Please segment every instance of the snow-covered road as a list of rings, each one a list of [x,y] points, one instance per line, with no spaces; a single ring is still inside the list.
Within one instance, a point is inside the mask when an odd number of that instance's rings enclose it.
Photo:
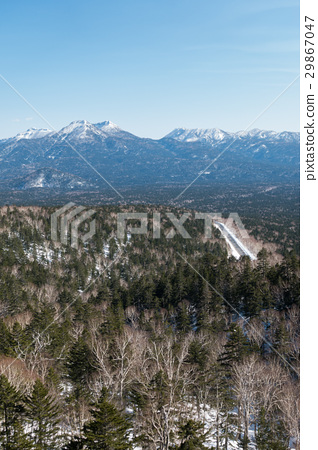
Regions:
[[[257,259],[246,247],[226,226],[226,225],[220,222],[215,221],[214,224],[220,231],[231,248],[232,254],[236,259],[239,259],[240,257],[245,255],[250,257],[251,260],[255,260]]]

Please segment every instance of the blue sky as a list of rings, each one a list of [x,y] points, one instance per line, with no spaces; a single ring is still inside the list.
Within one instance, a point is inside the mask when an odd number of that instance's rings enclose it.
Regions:
[[[299,4],[293,0],[242,1],[232,0],[225,2],[210,0],[93,0],[89,2],[68,0],[50,2],[33,0],[29,2],[19,1],[2,2],[0,7],[1,73],[57,130],[73,120],[85,119],[93,123],[109,119],[136,135],[160,138],[176,127],[197,128],[219,128],[229,131],[245,129],[263,109],[295,79],[299,72]],[[0,79],[0,138],[11,136],[30,127],[42,128],[48,126]],[[253,128],[299,131],[299,80],[254,124]]]

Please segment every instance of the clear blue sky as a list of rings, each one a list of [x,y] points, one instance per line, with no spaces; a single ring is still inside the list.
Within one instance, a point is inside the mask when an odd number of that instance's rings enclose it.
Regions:
[[[111,120],[123,128],[138,135],[160,138],[176,127],[220,128],[229,131],[244,129],[299,73],[299,4],[293,0],[232,0],[223,2],[212,0],[97,0],[87,1],[77,0],[33,1],[18,0],[11,2],[2,2],[0,8],[1,74],[58,129],[74,120],[83,119],[93,122]],[[0,138],[11,136],[30,127],[42,128],[48,126],[0,79]],[[253,128],[299,131],[299,80],[254,124]]]

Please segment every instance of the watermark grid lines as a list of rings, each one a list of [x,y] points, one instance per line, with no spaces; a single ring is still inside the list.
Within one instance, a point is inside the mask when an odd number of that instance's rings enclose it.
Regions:
[[[207,283],[210,288],[229,306],[245,323],[249,323],[247,319],[240,313],[237,310],[215,287],[208,282],[203,275],[198,272],[188,260],[181,255],[177,250],[176,252],[183,261],[192,269],[193,269],[202,280]],[[253,331],[261,338],[284,362],[287,365],[299,376],[299,371],[293,365],[288,362],[284,356],[280,354],[266,338],[260,334],[258,330],[256,328],[252,327]]]
[[[114,260],[110,262],[108,266],[104,268],[104,270],[87,285],[84,290],[77,295],[58,315],[54,319],[39,335],[42,337],[51,326],[81,297],[97,280],[119,260],[122,255],[123,250],[121,248],[118,254]],[[0,375],[3,375],[15,362],[19,360],[22,355],[22,353],[20,353],[13,361],[1,371]],[[31,348],[35,340],[34,340],[23,350],[25,351]]]
[[[210,162],[206,168],[202,170],[194,180],[179,194],[173,199],[169,201],[171,202],[176,201],[206,172],[224,153],[237,141],[238,137],[235,137],[232,142],[224,149]],[[256,118],[242,131],[245,132],[267,111],[275,104],[278,99],[282,97],[287,90],[300,78],[300,75],[297,75],[297,77],[273,100],[256,116]]]
[[[87,287],[51,322],[41,334],[43,335],[51,325],[55,323],[62,314],[69,309],[76,300],[93,284],[99,279],[101,275],[113,265],[118,260],[121,255],[121,251],[116,259],[109,264],[95,279],[91,281]],[[216,294],[220,296],[227,305],[246,323],[247,319],[239,313],[233,305],[225,299],[223,295],[216,290],[180,253],[176,253],[205,281]],[[8,80],[0,74],[0,78],[43,120],[55,131],[55,129],[45,117],[21,94],[10,84]],[[176,197],[172,201],[180,198],[206,170],[224,154],[237,139],[234,139],[205,169],[201,171],[197,177]],[[248,125],[244,131],[246,131],[272,106],[300,77],[299,74],[262,112]],[[85,159],[74,147],[66,138],[65,141],[76,154],[89,166],[123,199],[123,196]],[[260,335],[258,331],[254,330],[272,349],[298,376],[299,374],[298,370],[287,361],[264,337]],[[18,360],[21,355],[17,355],[19,356],[8,366],[0,373],[3,374],[6,370],[10,368],[13,363]],[[33,343],[32,341],[27,348],[31,347]],[[75,229],[77,225],[77,221],[73,229]]]
[[[51,237],[52,241],[58,241],[58,219],[61,218],[60,241],[62,244],[67,245],[68,237],[68,225],[71,220],[79,214],[84,211],[85,212],[76,219],[71,222],[71,247],[78,249],[78,229],[80,224],[95,214],[95,210],[90,210],[86,211],[84,206],[79,206],[72,210],[70,209],[77,205],[71,202],[62,207],[62,208],[54,212],[51,216]],[[96,223],[95,219],[90,222],[90,229],[85,235],[81,236],[81,240],[85,242],[91,237],[95,234],[96,228]],[[71,211],[66,214],[64,214],[68,211]]]
[[[247,322],[246,318],[240,314],[232,304],[226,300],[222,294],[218,292],[216,288],[209,283],[179,252],[176,253],[202,278],[211,288],[239,317],[243,319],[244,322]],[[177,200],[201,177],[203,173],[207,170],[224,154],[237,139],[236,138],[222,151],[220,153],[205,169],[201,171],[197,177],[177,196],[172,200],[170,202]],[[275,98],[271,101],[267,107],[263,109],[259,115],[246,127],[244,131],[246,131],[267,111],[275,104],[278,99],[282,97],[287,90],[301,77],[298,74],[293,81]],[[270,347],[296,374],[299,375],[299,371],[286,360],[286,358],[277,351],[268,340],[259,334],[258,330],[254,329],[254,330]]]
[[[78,230],[81,223],[89,218],[96,213],[95,212],[94,210],[88,210],[83,213],[80,217],[74,220],[71,224],[71,245],[73,248],[77,248],[78,242]],[[81,239],[84,243],[94,235],[96,230],[96,221],[95,219],[90,222],[90,227],[89,231],[82,236],[81,235]]]
[[[124,199],[123,195],[102,175],[100,173],[81,153],[66,139],[64,139],[64,140],[75,153],[77,153],[80,158],[104,181],[105,181],[112,190],[122,199]]]
[[[67,143],[67,144],[85,163],[114,191],[122,199],[124,198],[122,194],[118,192],[118,191],[99,171],[80,153],[66,138],[62,140]],[[58,132],[52,124],[33,106],[15,87],[0,73],[0,78],[23,100],[49,127],[54,131],[58,133]],[[58,138],[57,137],[51,148],[53,148]]]

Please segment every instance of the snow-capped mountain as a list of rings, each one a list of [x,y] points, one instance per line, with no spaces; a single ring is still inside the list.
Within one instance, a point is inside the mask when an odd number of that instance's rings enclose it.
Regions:
[[[138,138],[134,135],[122,129],[117,125],[110,121],[106,121],[94,124],[94,126],[103,132],[108,137],[124,137],[128,139],[131,138],[135,139]]]
[[[71,140],[77,139],[84,140],[91,140],[96,136],[100,136],[105,137],[104,133],[88,121],[84,120],[80,120],[69,123],[70,124],[54,134],[53,137],[55,138],[59,138]]]
[[[216,128],[210,129],[195,129],[177,128],[165,136],[167,138],[172,138],[184,142],[192,142],[199,141],[211,143],[217,142],[226,139],[231,138],[232,134]]]
[[[224,181],[234,183],[293,181],[299,178],[299,133],[266,131],[256,129],[234,133],[215,128],[209,129],[176,129],[163,138],[158,140],[137,137],[109,121],[93,124],[85,120],[77,120],[57,131],[33,129],[9,139],[0,141],[0,179],[2,191],[7,179],[9,188],[17,183],[12,183],[12,177],[27,177],[33,172],[49,168],[81,178],[91,185],[105,186],[105,179],[115,185],[188,184],[200,174],[198,182],[205,183]],[[26,180],[20,185],[38,187],[44,185],[53,188],[54,184],[47,176],[42,179],[42,173],[32,174],[31,181]],[[72,189],[71,183],[62,183],[65,189]]]
[[[0,140],[0,142],[17,141],[24,139],[39,139],[48,136],[52,137],[55,139],[59,138],[64,139],[82,139],[80,140],[90,139],[95,135],[105,138],[111,136],[125,134],[134,136],[123,130],[111,121],[106,121],[95,124],[90,123],[86,120],[78,120],[72,122],[58,131],[53,131],[45,128],[41,129],[31,128],[12,137],[7,139]]]
[[[104,121],[93,125],[95,126],[95,127],[101,130],[107,134],[115,134],[122,131],[117,125],[110,121]]]
[[[43,137],[53,132],[49,129],[41,129],[31,128],[26,131],[21,133],[15,136],[16,141],[17,140],[24,139],[38,139]]]
[[[213,145],[222,141],[232,141],[240,139],[266,140],[271,141],[299,142],[299,133],[291,132],[279,132],[255,129],[235,132],[226,132],[217,128],[209,129],[195,129],[177,128],[164,137],[171,138],[184,142],[194,142],[199,141],[209,143]]]
[[[60,130],[50,134],[49,136],[59,142],[63,140],[66,140],[73,143],[77,141],[89,143],[96,141],[100,142],[110,137],[135,137],[127,132],[123,130],[115,124],[110,121],[105,121],[100,123],[94,124],[91,123],[86,120],[78,120],[72,122],[68,125]]]
[[[12,142],[10,143],[16,142],[23,139],[33,140],[34,139],[39,139],[44,137],[53,133],[52,130],[45,128],[39,129],[33,128],[31,128],[23,132],[18,133],[16,136],[9,138],[1,140],[0,139],[0,143],[7,142]]]

